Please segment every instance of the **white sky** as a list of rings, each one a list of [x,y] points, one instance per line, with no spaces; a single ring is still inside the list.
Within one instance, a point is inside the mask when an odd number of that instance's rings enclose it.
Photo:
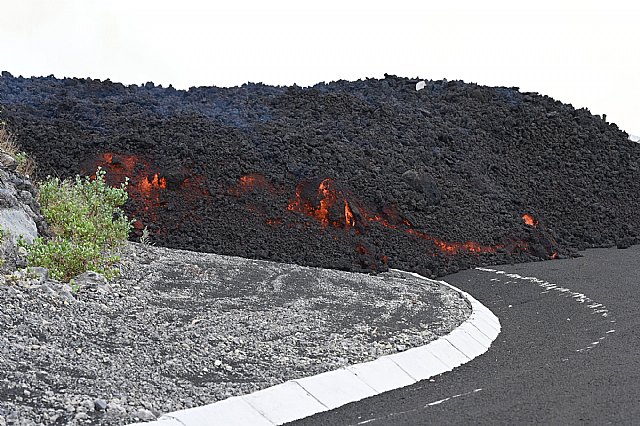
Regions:
[[[0,0],[0,69],[22,76],[91,77],[138,85],[149,81],[178,88],[207,85],[234,86],[248,81],[284,85],[296,84],[304,86],[338,79],[381,78],[385,72],[407,77],[460,79],[486,85],[520,87],[522,91],[535,91],[602,115],[631,134],[640,135],[640,2],[622,0],[577,1],[539,0],[524,3],[516,0],[367,1],[325,0],[315,2],[283,0],[262,1],[250,0],[217,1],[191,0]]]

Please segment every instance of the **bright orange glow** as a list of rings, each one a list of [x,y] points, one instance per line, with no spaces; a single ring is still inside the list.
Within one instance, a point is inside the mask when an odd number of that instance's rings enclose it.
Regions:
[[[522,215],[522,219],[523,219],[526,225],[536,228],[538,224],[538,221],[530,214],[526,213]]]
[[[345,224],[348,226],[354,227],[356,224],[355,218],[347,200],[345,198],[345,206],[344,210],[345,218]]]
[[[461,251],[465,251],[478,254],[483,253],[493,253],[502,247],[501,245],[491,246],[485,246],[473,241],[463,242],[451,242],[443,240],[411,228],[405,231],[407,234],[415,236],[424,240],[432,241],[437,248],[442,252],[446,254],[453,255],[458,253]]]
[[[110,184],[114,185],[118,185],[124,182],[127,178],[130,180],[127,190],[129,196],[133,201],[135,205],[134,216],[141,216],[152,222],[156,222],[156,215],[155,211],[160,202],[160,192],[167,188],[167,180],[158,173],[152,171],[152,167],[150,163],[135,155],[117,154],[109,152],[100,155],[96,165],[105,169],[107,178]],[[136,223],[136,230],[142,226],[142,223],[139,219]]]
[[[159,178],[159,175],[156,173],[150,181],[148,176],[141,179],[136,186],[139,194],[145,198],[150,199],[154,199],[159,202],[159,195],[158,190],[166,189],[167,185],[166,178]]]
[[[168,189],[168,180],[148,161],[139,156],[107,152],[99,155],[95,165],[103,168],[106,172],[106,178],[109,184],[117,186],[129,179],[127,190],[130,199],[133,203],[133,215],[137,220],[134,226],[137,230],[145,228],[143,222],[157,222],[157,210],[160,206],[161,193]],[[180,185],[180,195],[186,200],[190,201],[211,195],[206,187],[204,177],[195,175],[184,180]]]
[[[332,179],[327,178],[320,183],[317,190],[318,206],[304,198],[304,184],[299,184],[296,188],[295,197],[289,201],[287,208],[290,211],[301,213],[316,220],[323,226],[331,225],[336,228],[356,227],[356,221],[351,202],[349,202],[342,192],[335,189],[335,185]],[[386,228],[402,232],[433,243],[436,248],[441,252],[448,255],[453,255],[463,252],[478,254],[485,253],[495,253],[500,249],[504,249],[505,245],[482,245],[476,241],[458,242],[450,242],[417,230],[413,226],[410,221],[405,218],[401,218],[395,208],[387,208],[377,213],[370,213],[362,206],[358,205],[356,209],[360,211],[365,222],[376,223]],[[341,220],[330,221],[330,215],[335,205],[341,201],[344,205],[344,212]],[[526,241],[514,248],[520,251],[526,251],[528,247]],[[333,210],[336,215],[337,210]]]
[[[316,192],[316,196],[318,200],[318,206],[314,205],[303,197],[304,185],[300,184],[296,188],[294,199],[290,200],[287,207],[288,210],[304,214],[316,220],[323,226],[331,225],[336,228],[354,227],[356,224],[355,216],[347,200],[341,191],[336,190],[332,179],[327,178],[320,183]],[[339,220],[330,220],[332,211],[336,217],[340,216],[335,208],[341,200],[344,206],[342,211],[343,215]]]

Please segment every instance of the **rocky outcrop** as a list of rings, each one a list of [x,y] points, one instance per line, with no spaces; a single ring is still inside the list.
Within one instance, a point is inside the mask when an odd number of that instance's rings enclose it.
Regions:
[[[0,152],[0,227],[2,231],[2,240],[0,244],[0,256],[2,265],[0,269],[4,272],[12,271],[20,266],[24,266],[18,254],[18,241],[23,238],[28,244],[40,235],[48,235],[48,227],[40,212],[40,208],[37,198],[37,191],[31,181],[16,170],[17,161],[10,153]]]

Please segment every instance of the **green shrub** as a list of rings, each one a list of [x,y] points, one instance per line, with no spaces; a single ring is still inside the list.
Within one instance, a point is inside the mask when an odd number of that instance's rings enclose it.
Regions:
[[[119,271],[115,265],[121,260],[114,252],[127,240],[131,227],[131,221],[127,219],[121,207],[127,201],[126,182],[119,187],[113,188],[106,184],[104,170],[98,169],[94,180],[87,177],[63,180],[49,177],[39,185],[39,198],[42,213],[49,225],[54,237],[48,240],[41,237],[37,238],[32,245],[24,245],[27,250],[29,266],[42,266],[48,268],[52,278],[67,281],[73,277],[88,270],[103,273],[108,279],[118,275]]]

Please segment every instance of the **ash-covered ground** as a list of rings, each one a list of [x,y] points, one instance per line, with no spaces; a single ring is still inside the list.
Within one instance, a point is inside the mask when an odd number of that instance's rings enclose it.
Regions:
[[[517,88],[487,87],[455,81],[426,81],[426,88],[416,91],[417,80],[394,77],[351,82],[341,81],[304,88],[250,84],[232,88],[202,87],[183,91],[153,85],[125,86],[110,81],[44,78],[16,78],[5,72],[0,79],[0,116],[39,165],[39,176],[92,174],[99,165],[107,170],[111,184],[130,178],[128,212],[137,220],[134,240],[146,225],[157,245],[346,270],[384,270],[388,266],[439,276],[474,265],[525,261],[567,256],[583,248],[617,245],[622,248],[640,242],[640,145],[629,140],[628,135],[596,115],[535,93],[521,93]]]

